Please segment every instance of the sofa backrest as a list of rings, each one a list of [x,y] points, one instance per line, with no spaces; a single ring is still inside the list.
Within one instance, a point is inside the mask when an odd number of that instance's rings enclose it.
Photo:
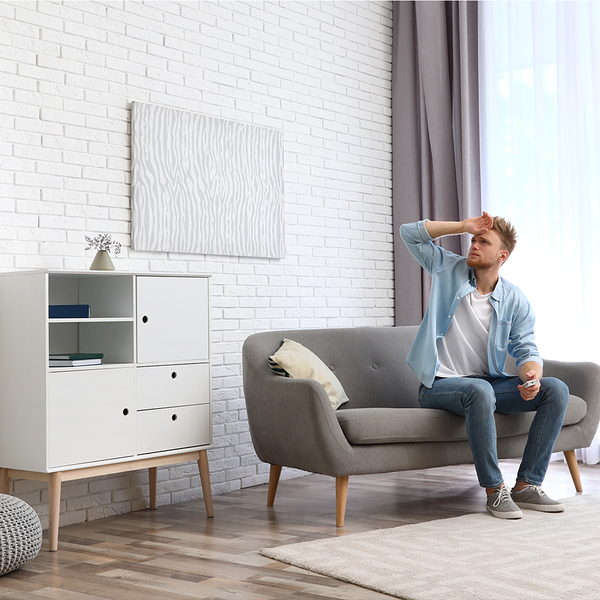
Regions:
[[[350,400],[341,408],[384,407],[418,407],[419,380],[405,361],[418,327],[410,327],[372,327],[309,329],[262,332],[248,337],[244,345],[244,367],[258,370],[252,375],[262,377],[279,377],[269,368],[268,357],[276,352],[285,338],[298,342],[312,351],[333,371],[343,386]]]

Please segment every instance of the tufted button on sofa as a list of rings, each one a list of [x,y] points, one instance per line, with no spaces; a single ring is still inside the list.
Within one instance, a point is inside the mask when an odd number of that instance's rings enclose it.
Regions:
[[[251,437],[259,459],[271,465],[267,505],[273,505],[279,478],[283,465],[336,477],[336,524],[343,527],[349,476],[354,475],[420,469],[473,462],[467,439],[464,418],[442,410],[421,408],[418,402],[419,381],[405,361],[418,327],[361,327],[275,331],[253,334],[246,339],[243,348],[243,381]],[[600,366],[593,363],[570,363],[547,360],[544,364],[544,375],[557,377],[569,385],[571,396],[566,417],[554,449],[565,453],[576,489],[582,491],[574,449],[590,446],[600,419]],[[284,338],[295,341],[309,349],[334,370],[349,399],[335,411],[322,385],[313,379],[295,379],[274,374],[267,359],[278,350]],[[517,415],[496,414],[499,459],[521,457],[534,413]]]

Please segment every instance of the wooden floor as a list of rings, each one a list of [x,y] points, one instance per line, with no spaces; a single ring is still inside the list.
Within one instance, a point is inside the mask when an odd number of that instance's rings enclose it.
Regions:
[[[215,519],[207,519],[202,500],[114,517],[60,528],[59,552],[49,554],[46,531],[42,550],[37,558],[20,569],[0,578],[0,598],[14,600],[36,599],[75,600],[109,599],[114,600],[261,599],[324,600],[328,599],[363,600],[385,599],[390,597],[348,584],[306,572],[262,557],[258,551],[262,548],[460,515],[484,510],[484,492],[477,486],[473,466],[464,466],[350,478],[345,528],[335,528],[335,488],[333,479],[316,474],[280,483],[274,508],[266,509],[266,485],[214,497]],[[553,497],[569,497],[576,494],[565,464],[552,462],[543,488]],[[590,466],[580,465],[584,493],[600,493],[600,465]],[[517,461],[502,461],[502,467],[507,483],[511,484],[517,467]]]

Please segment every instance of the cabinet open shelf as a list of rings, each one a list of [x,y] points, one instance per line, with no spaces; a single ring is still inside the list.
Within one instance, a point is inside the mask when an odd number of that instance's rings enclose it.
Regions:
[[[136,365],[133,363],[120,363],[114,362],[110,363],[104,362],[99,365],[75,366],[63,366],[49,367],[49,373],[54,373],[66,371],[78,371],[99,370],[116,368],[127,367],[133,367]]]
[[[113,322],[117,323],[122,322],[133,322],[133,317],[127,317],[113,318],[109,317],[105,318],[50,318],[49,321],[50,324],[61,323],[108,323]]]

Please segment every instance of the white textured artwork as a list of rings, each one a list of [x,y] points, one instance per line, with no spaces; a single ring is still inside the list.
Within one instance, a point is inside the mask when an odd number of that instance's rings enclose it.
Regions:
[[[136,250],[279,258],[284,257],[283,135],[279,131],[146,103],[132,102],[132,247]]]

